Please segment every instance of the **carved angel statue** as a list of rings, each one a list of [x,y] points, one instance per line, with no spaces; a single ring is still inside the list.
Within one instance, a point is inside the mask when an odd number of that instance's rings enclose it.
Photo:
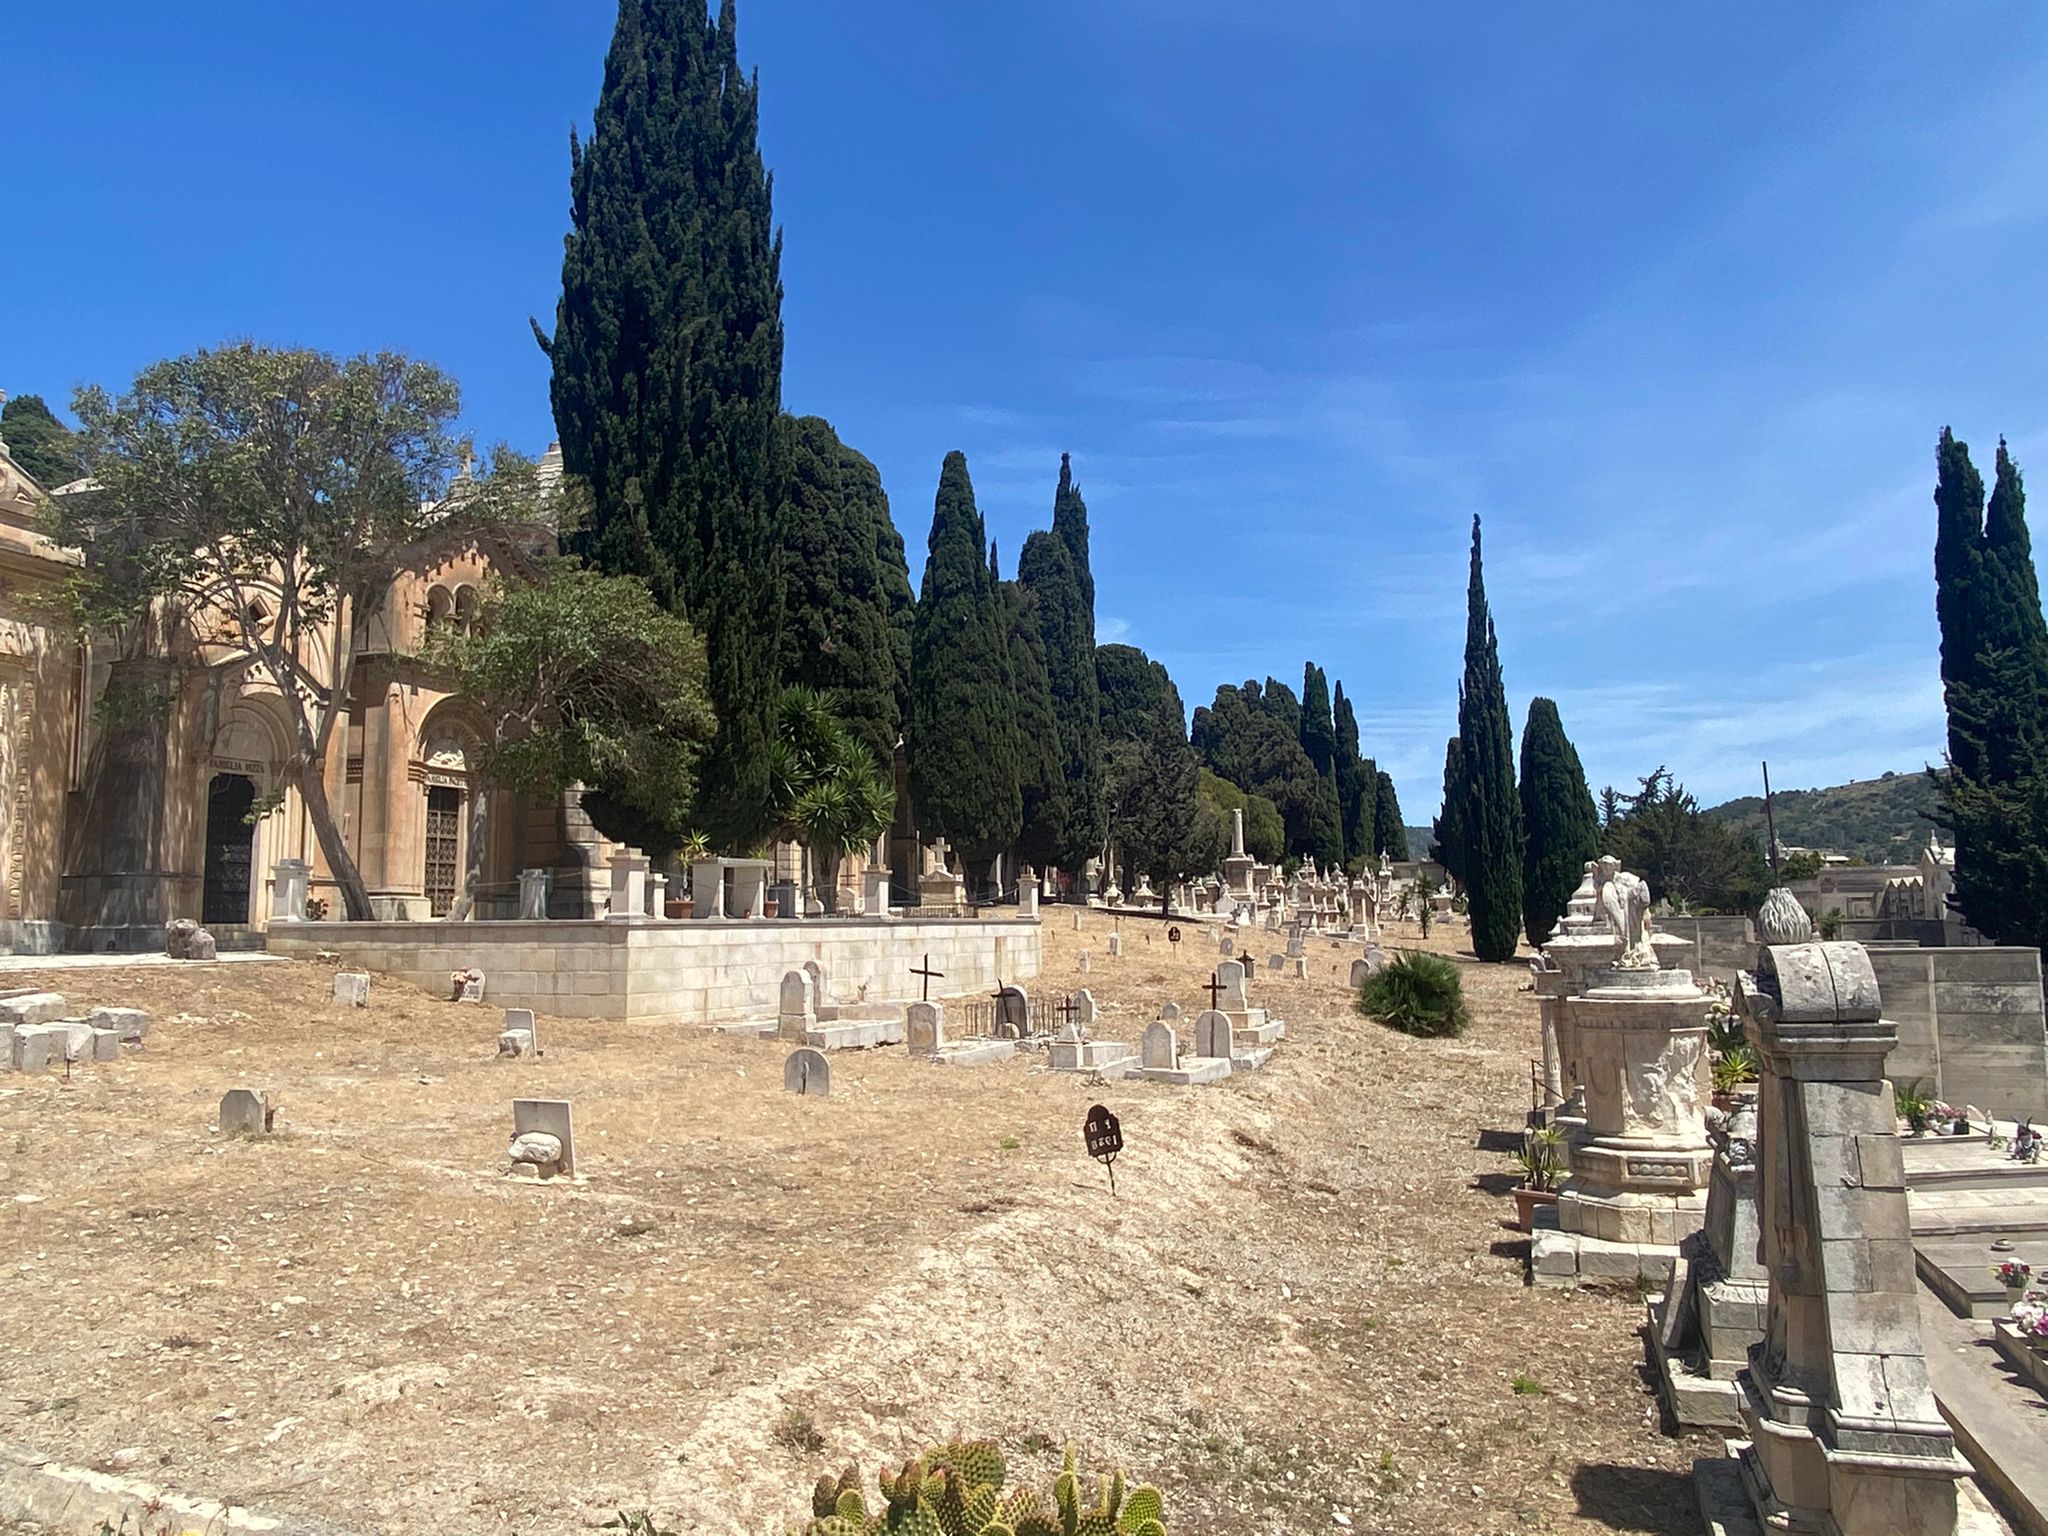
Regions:
[[[1610,855],[1599,859],[1595,873],[1600,910],[1610,930],[1622,941],[1623,950],[1619,965],[1626,969],[1655,968],[1657,963],[1649,942],[1649,918],[1650,896],[1647,884],[1638,876],[1622,869],[1618,859]]]

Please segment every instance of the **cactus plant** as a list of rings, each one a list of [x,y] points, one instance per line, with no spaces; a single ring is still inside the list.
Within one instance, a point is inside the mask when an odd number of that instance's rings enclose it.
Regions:
[[[1162,1495],[1150,1484],[1129,1487],[1121,1470],[1099,1484],[1095,1504],[1086,1508],[1075,1450],[1069,1446],[1049,1505],[1034,1488],[1005,1489],[1006,1467],[1000,1448],[992,1441],[955,1441],[929,1450],[893,1471],[882,1467],[876,1479],[881,1505],[871,1513],[851,1467],[838,1477],[822,1476],[813,1489],[812,1519],[800,1536],[1166,1536]]]

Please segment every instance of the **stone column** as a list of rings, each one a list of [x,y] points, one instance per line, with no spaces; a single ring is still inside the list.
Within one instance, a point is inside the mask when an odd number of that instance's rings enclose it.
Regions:
[[[870,863],[863,876],[863,903],[864,915],[874,919],[887,920],[893,916],[890,905],[890,872],[886,864]]]
[[[1028,920],[1037,920],[1039,916],[1039,899],[1040,895],[1038,883],[1034,880],[1019,885],[1019,917]]]
[[[529,868],[521,871],[519,879],[519,915],[522,920],[545,920],[548,915],[548,871],[543,868]]]
[[[666,905],[668,880],[666,874],[654,873],[648,878],[649,891],[647,915],[656,919],[663,919],[667,918]]]
[[[648,859],[633,849],[623,849],[613,855],[610,861],[611,877],[611,898],[609,916],[616,921],[644,915]]]
[[[1770,1286],[1765,1336],[1738,1379],[1743,1422],[1752,1442],[1739,1456],[1742,1482],[1765,1527],[1843,1536],[1950,1536],[1958,1522],[1956,1479],[1967,1472],[1931,1393],[1919,1323],[1912,1239],[1892,1091],[1884,1076],[1884,1060],[1897,1041],[1896,1025],[1883,1019],[1877,982],[1866,950],[1853,942],[1765,946],[1756,973],[1739,979],[1738,1002],[1761,1060],[1759,1175],[1763,1255]]]
[[[1243,857],[1245,853],[1243,813],[1242,808],[1232,808],[1232,827],[1230,853],[1231,857]]]
[[[305,860],[288,858],[277,861],[273,868],[271,923],[304,920],[308,895],[310,867]]]

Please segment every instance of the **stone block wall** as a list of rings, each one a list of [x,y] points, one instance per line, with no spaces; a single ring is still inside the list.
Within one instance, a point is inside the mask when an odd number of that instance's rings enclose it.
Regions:
[[[2045,1032],[2041,953],[2031,948],[1983,946],[1933,949],[1872,947],[1867,951],[1879,985],[1885,1016],[1897,1023],[1899,1040],[1885,1067],[1895,1085],[1925,1084],[1930,1092],[1956,1108],[1970,1103],[2000,1117],[2048,1115],[2048,1036]]]
[[[1686,940],[1695,946],[1684,960],[1669,962],[1691,971],[1697,977],[1711,976],[1731,984],[1736,973],[1753,967],[1756,959],[1756,941],[1751,918],[1741,914],[1708,916],[1668,915],[1659,913],[1653,917],[1653,931]]]
[[[865,981],[869,1001],[915,996],[910,968],[929,954],[931,967],[945,975],[932,989],[940,996],[992,992],[997,981],[1035,979],[1041,968],[1040,925],[1034,921],[966,919],[880,922],[855,919],[756,922],[635,920],[318,923],[275,925],[269,932],[270,951],[303,959],[324,951],[340,955],[342,966],[398,977],[445,995],[452,970],[475,965],[486,974],[486,1001],[494,1007],[523,1007],[561,1018],[646,1019],[705,1025],[775,1016],[782,975],[815,959],[827,975],[828,1002],[853,1002]]]

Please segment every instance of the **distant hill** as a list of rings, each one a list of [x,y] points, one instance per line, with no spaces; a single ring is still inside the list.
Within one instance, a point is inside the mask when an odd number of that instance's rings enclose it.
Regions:
[[[1871,864],[1914,863],[1935,824],[1930,818],[1937,799],[1924,771],[1911,771],[1819,790],[1777,790],[1773,796],[1777,834],[1783,844],[1842,853]],[[1746,796],[1705,810],[1706,816],[1732,823],[1764,845],[1766,818],[1761,796]]]
[[[1418,859],[1427,858],[1434,841],[1434,832],[1433,825],[1405,827],[1411,857]]]

